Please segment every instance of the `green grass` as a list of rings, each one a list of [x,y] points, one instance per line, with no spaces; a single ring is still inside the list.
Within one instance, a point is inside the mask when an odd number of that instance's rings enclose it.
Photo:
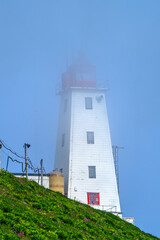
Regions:
[[[145,233],[135,226],[124,221],[110,213],[105,212],[91,208],[91,207],[69,199],[59,193],[54,192],[43,187],[32,181],[27,181],[25,178],[21,179],[14,177],[14,175],[2,170],[0,172],[0,239],[6,239],[10,240],[23,239],[45,240],[50,239],[97,239],[101,240],[106,239],[125,239],[123,240],[132,239],[140,239],[144,240],[151,239],[159,239],[151,235]]]

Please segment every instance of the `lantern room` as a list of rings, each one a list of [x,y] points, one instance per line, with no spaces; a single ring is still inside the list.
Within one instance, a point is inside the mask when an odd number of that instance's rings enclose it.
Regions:
[[[88,60],[85,58],[84,54],[80,54],[79,56],[74,62],[71,66],[69,66],[66,72],[62,74],[62,89],[64,90],[70,88],[78,87],[79,88],[96,88],[96,69],[94,65],[90,64]]]

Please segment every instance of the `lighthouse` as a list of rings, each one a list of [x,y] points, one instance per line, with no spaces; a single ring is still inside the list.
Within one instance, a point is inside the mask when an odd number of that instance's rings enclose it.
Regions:
[[[56,169],[64,174],[64,193],[69,198],[89,205],[99,210],[109,211],[121,216],[121,211],[114,164],[112,148],[105,96],[106,90],[105,88],[100,88],[96,86],[96,71],[95,66],[88,62],[85,57],[80,55],[73,63],[72,65],[67,68],[66,72],[62,74],[62,86],[59,93],[60,97],[59,126],[58,125],[57,141],[55,157],[55,169]]]

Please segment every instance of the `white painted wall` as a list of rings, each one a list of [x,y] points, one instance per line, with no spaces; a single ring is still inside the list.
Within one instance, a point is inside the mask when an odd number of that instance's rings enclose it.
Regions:
[[[105,95],[105,91],[100,89],[95,89],[73,88],[63,92],[61,95],[61,101],[59,121],[59,126],[57,140],[57,148],[55,158],[55,166],[59,171],[62,167],[65,178],[65,193],[68,193],[68,197],[87,204],[87,192],[100,193],[100,206],[93,206],[93,207],[105,210],[120,211],[120,206],[118,193],[113,159],[111,142],[106,106]],[[93,109],[89,110],[85,109],[85,97],[92,97],[93,101]],[[86,131],[94,131],[94,144],[87,144]],[[88,166],[96,166],[96,179],[89,179]],[[67,113],[63,111],[65,99],[68,99]],[[65,143],[64,147],[61,147],[62,133],[65,133]],[[97,102],[97,97],[102,96],[101,101]]]
[[[68,193],[68,181],[69,169],[69,165],[70,145],[70,133],[71,113],[71,100],[72,94],[71,96],[71,91],[65,91],[61,96],[60,108],[59,117],[59,122],[57,138],[56,150],[55,157],[55,162],[54,167],[56,170],[57,168],[59,172],[61,168],[63,169],[64,179],[64,193]],[[65,142],[63,148],[62,145],[62,135],[65,134]],[[66,113],[64,110],[65,100],[67,100],[67,108]]]

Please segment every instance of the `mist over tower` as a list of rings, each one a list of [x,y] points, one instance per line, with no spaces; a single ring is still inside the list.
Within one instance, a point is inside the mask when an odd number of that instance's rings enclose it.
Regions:
[[[66,72],[62,74],[62,88],[60,92],[61,104],[60,102],[59,122],[55,160],[55,168],[64,173],[64,192],[68,197],[92,206],[98,209],[115,212],[117,214],[121,215],[120,205],[115,172],[109,126],[107,114],[105,95],[106,89],[102,88],[97,88],[96,83],[96,68],[81,54],[73,63],[72,65],[68,67]]]

